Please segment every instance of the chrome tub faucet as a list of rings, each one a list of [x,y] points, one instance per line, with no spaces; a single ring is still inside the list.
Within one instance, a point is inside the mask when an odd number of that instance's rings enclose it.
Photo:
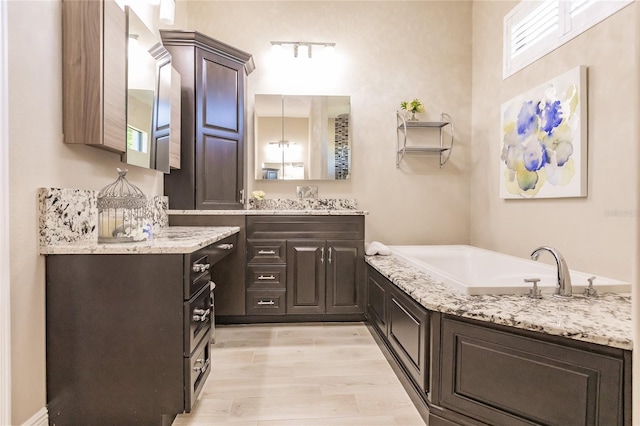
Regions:
[[[567,263],[562,255],[554,248],[546,246],[542,246],[535,249],[531,254],[531,259],[537,261],[541,251],[549,251],[553,256],[557,266],[557,286],[555,295],[561,297],[572,297],[572,287],[569,269]]]

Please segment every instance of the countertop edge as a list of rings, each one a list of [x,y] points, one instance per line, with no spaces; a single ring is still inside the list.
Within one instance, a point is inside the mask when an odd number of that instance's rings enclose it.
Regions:
[[[157,237],[140,242],[109,244],[84,241],[59,245],[39,246],[40,255],[79,254],[186,254],[194,252],[201,248],[235,234],[239,233],[240,228],[236,226],[229,226],[221,227],[217,226],[205,227],[173,226],[165,228]]]
[[[250,210],[167,210],[167,214],[171,216],[190,215],[212,215],[233,215],[242,216],[265,215],[290,215],[311,216],[315,215],[320,216],[359,216],[368,215],[369,211],[359,210],[310,210],[260,210],[252,209]]]

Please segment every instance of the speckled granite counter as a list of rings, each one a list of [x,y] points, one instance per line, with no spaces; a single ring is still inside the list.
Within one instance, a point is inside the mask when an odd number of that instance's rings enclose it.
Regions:
[[[283,199],[276,198],[259,200],[251,199],[249,205],[249,209],[243,210],[168,210],[168,215],[280,215],[366,215],[369,213],[358,209],[357,201],[352,199],[334,198]]]
[[[394,256],[368,256],[365,261],[427,309],[453,315],[564,337],[629,350],[633,348],[632,331],[631,295],[627,294],[603,294],[595,299],[575,295],[571,300],[562,300],[545,295],[543,299],[535,300],[522,295],[504,296],[470,296],[457,293],[443,283],[437,281]]]
[[[183,227],[178,226],[164,228],[151,239],[139,242],[104,244],[85,240],[41,246],[40,253],[45,255],[58,254],[164,254],[171,253],[175,254],[190,253],[208,245],[214,243],[239,232],[239,227]]]

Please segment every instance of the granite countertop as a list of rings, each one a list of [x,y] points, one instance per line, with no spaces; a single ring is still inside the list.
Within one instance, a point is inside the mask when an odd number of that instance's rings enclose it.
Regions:
[[[470,296],[455,292],[445,284],[434,279],[400,259],[392,256],[367,256],[366,261],[377,270],[424,307],[430,310],[522,329],[584,341],[627,350],[633,350],[631,294],[602,294],[595,298],[587,298],[581,295],[576,295],[568,301],[545,295],[543,299],[534,299],[521,295],[499,295]]]
[[[360,210],[318,209],[293,209],[289,210],[283,209],[249,209],[245,210],[168,210],[167,215],[242,215],[246,216],[251,215],[333,215],[331,216],[340,215],[345,216],[352,215],[368,215],[367,211]]]
[[[207,227],[173,226],[164,228],[151,239],[138,242],[105,244],[86,240],[82,241],[40,246],[40,254],[50,255],[55,254],[187,254],[239,232],[240,228],[236,226],[226,227]]]

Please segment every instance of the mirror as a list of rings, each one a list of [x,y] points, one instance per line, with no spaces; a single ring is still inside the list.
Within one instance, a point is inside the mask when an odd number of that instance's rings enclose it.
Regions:
[[[255,179],[294,180],[342,180],[350,178],[351,151],[350,130],[350,96],[317,96],[256,94],[255,99],[254,122],[255,138]]]
[[[166,64],[170,64],[171,57],[159,40],[147,27],[131,8],[126,7],[128,44],[127,51],[127,148],[125,158],[126,163],[138,166],[169,172],[169,146],[167,137],[160,138],[156,130],[159,124],[158,118],[164,116],[166,108],[162,107],[157,93],[171,91],[161,86],[172,83],[165,78],[159,78],[159,69]]]

